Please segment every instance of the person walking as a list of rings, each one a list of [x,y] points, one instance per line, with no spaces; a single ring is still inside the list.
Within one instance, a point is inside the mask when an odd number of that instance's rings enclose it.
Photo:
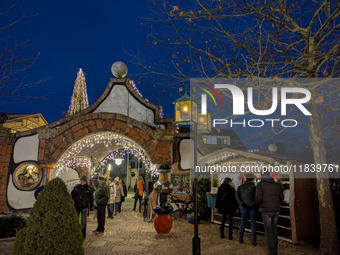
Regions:
[[[144,183],[143,178],[140,174],[137,178],[134,188],[135,195],[134,198],[135,199],[134,204],[134,208],[133,210],[135,211],[137,203],[137,200],[139,200],[139,211],[141,214],[141,203],[143,195],[144,187]]]
[[[238,205],[235,194],[235,190],[232,185],[231,181],[232,180],[228,177],[224,179],[223,183],[218,189],[216,201],[216,206],[215,206],[218,210],[219,213],[222,214],[221,230],[221,234],[220,237],[223,238],[225,237],[224,232],[225,224],[228,216],[229,230],[229,240],[233,240],[233,216],[236,212]]]
[[[248,215],[250,216],[251,225],[252,239],[252,245],[256,246],[257,245],[256,240],[256,218],[257,212],[255,198],[256,191],[256,187],[254,184],[254,177],[252,173],[246,175],[246,181],[237,189],[237,193],[236,197],[239,205],[240,206],[241,216],[242,220],[241,221],[239,236],[239,242],[243,244],[243,239],[245,230],[245,226],[247,221]]]
[[[116,177],[114,180],[115,197],[114,201],[115,203],[115,211],[114,215],[116,216],[119,208],[119,205],[121,201],[121,196],[125,194],[124,193],[123,188],[121,184],[119,184],[119,177]]]
[[[113,214],[115,199],[116,194],[115,193],[115,189],[113,181],[112,183],[112,179],[111,177],[108,181],[108,185],[110,189],[110,197],[108,201],[107,207],[108,213],[108,218],[114,219],[113,218]]]
[[[278,250],[277,223],[278,219],[280,210],[280,204],[284,198],[283,191],[280,184],[276,183],[268,171],[262,173],[262,180],[257,184],[256,193],[256,204],[259,209],[261,213],[265,230],[268,247],[269,255],[276,255]]]
[[[127,189],[125,184],[122,178],[119,178],[119,184],[123,187],[123,191],[124,195],[123,193],[121,197],[121,202],[119,203],[118,212],[119,213],[121,212],[122,202],[126,201],[125,200],[126,195],[127,197]]]
[[[95,193],[95,202],[97,206],[97,218],[98,224],[97,229],[92,232],[97,233],[104,233],[105,221],[105,208],[109,200],[110,196],[110,189],[105,180],[104,176],[100,176],[98,179],[99,185]]]
[[[74,200],[75,208],[77,212],[77,214],[83,227],[82,231],[83,237],[84,239],[86,236],[86,229],[87,215],[88,209],[90,206],[90,210],[89,214],[92,214],[93,210],[93,188],[90,187],[87,183],[87,178],[83,175],[80,179],[80,184],[76,185],[73,189],[71,193],[72,199]]]

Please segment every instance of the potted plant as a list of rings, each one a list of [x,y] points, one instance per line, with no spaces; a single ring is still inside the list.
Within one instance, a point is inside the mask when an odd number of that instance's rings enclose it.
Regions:
[[[201,178],[197,180],[198,188],[198,208],[199,220],[209,220],[211,216],[211,211],[206,205],[206,193],[209,192],[210,192],[211,184],[210,179],[205,178]],[[191,216],[192,214],[192,218],[194,218],[194,214],[193,213],[191,214],[188,214],[189,218],[187,217],[188,223],[190,219],[191,221]],[[195,197],[191,196],[192,206],[194,209],[194,198]]]

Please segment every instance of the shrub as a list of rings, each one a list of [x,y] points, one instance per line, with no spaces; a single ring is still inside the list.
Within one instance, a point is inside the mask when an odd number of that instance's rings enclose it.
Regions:
[[[201,220],[210,220],[211,216],[211,209],[206,206],[206,193],[209,192],[210,192],[211,187],[211,183],[210,179],[204,178],[200,178],[197,180],[198,186],[198,211]],[[192,202],[192,206],[194,209],[194,198],[193,194],[190,198]]]
[[[33,207],[30,211],[26,227],[18,232],[16,240],[13,246],[13,254],[84,254],[84,250],[82,245],[83,239],[81,231],[82,227],[79,223],[73,200],[68,192],[65,183],[59,178],[55,178],[48,183],[38,197]]]
[[[26,226],[26,221],[24,217],[20,215],[14,215],[14,214],[9,217],[4,217],[0,218],[0,238],[5,238],[12,237],[16,236],[16,235],[18,231]]]

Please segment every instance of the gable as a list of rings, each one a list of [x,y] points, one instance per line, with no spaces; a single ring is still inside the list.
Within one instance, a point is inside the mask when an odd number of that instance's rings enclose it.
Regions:
[[[134,96],[130,94],[126,86],[122,85],[115,85],[113,87],[108,95],[99,105],[93,112],[96,113],[102,112],[113,113],[117,113],[125,115],[148,125],[155,126],[155,121],[154,123],[155,118],[154,111],[143,104],[137,100]]]

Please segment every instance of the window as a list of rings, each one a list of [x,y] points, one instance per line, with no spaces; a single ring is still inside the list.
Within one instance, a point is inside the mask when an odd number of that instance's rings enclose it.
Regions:
[[[135,168],[135,162],[130,162],[130,164],[131,168]]]
[[[228,135],[227,137],[223,137],[217,138],[217,145],[230,145],[230,138]]]
[[[203,143],[206,144],[207,144],[207,137],[203,137]]]

